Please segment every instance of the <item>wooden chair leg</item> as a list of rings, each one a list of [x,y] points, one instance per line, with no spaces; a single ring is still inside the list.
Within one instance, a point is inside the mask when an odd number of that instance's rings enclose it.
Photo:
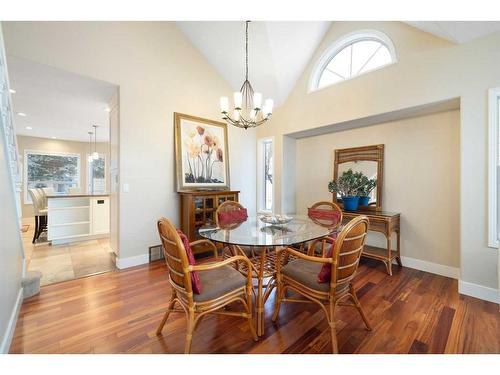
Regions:
[[[32,242],[32,243],[36,243],[35,242],[37,238],[38,229],[39,223],[38,216],[35,216],[35,228],[33,237]]]
[[[278,280],[276,292],[276,296],[274,313],[273,312],[272,321],[274,322],[277,320],[279,313],[283,297],[284,297],[282,281]]]
[[[185,349],[184,354],[189,354],[191,349],[191,345],[195,322],[194,321],[194,312],[195,311],[190,308],[187,315],[188,315],[187,320],[187,328],[185,344]]]
[[[156,335],[160,335],[162,331],[172,310],[175,304],[175,294],[173,294],[166,311],[163,317],[161,322],[156,331]]]
[[[336,331],[334,317],[335,303],[330,301],[329,306],[329,313],[328,322],[330,330],[332,346],[332,353],[334,354],[338,354],[338,345]]]
[[[42,232],[43,228],[43,216],[38,216],[38,222],[36,234],[36,240],[38,240]]]
[[[254,341],[258,341],[258,337],[253,323],[253,319],[252,308],[253,308],[252,303],[252,299],[253,287],[247,289],[247,299],[246,297],[247,303],[247,310],[248,318],[247,318],[251,334],[254,340]]]
[[[370,323],[365,314],[357,297],[356,292],[354,288],[351,283],[350,290],[350,294],[353,301],[365,324],[367,328],[367,330],[371,331],[372,329]]]

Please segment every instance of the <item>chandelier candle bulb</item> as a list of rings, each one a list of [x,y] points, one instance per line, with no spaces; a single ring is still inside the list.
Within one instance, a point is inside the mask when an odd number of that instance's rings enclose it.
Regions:
[[[235,92],[234,95],[234,105],[236,109],[241,109],[242,103],[242,93],[240,92]]]
[[[239,111],[235,110],[233,114],[234,121],[238,122],[240,118],[240,114]]]
[[[262,103],[262,94],[260,93],[254,93],[253,101],[254,105],[254,109],[261,109]]]
[[[273,109],[273,105],[274,103],[272,99],[266,99],[264,107],[265,109],[264,114],[266,115],[271,114]]]
[[[222,113],[227,113],[229,109],[229,104],[228,97],[221,97],[220,100],[220,108]]]

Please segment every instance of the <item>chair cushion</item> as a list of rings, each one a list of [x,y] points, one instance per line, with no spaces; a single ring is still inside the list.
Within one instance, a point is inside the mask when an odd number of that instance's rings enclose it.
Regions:
[[[224,295],[236,289],[246,285],[246,278],[232,266],[222,266],[224,267],[216,268],[211,270],[203,271],[199,273],[203,287],[203,292],[193,296],[194,301],[200,302],[214,299]]]
[[[302,259],[297,259],[290,262],[281,269],[283,275],[285,275],[306,286],[312,289],[325,292],[329,292],[330,286],[328,283],[319,283],[317,279],[318,275],[322,268],[322,264]]]
[[[323,264],[320,271],[317,276],[317,279],[319,283],[329,283],[331,280],[331,264],[330,264],[324,263],[326,264]],[[335,245],[335,241],[337,237],[336,233],[335,235],[330,237],[333,241],[332,243],[328,243],[330,246],[328,252],[326,256],[331,259],[332,255],[333,249]]]
[[[318,274],[322,268],[322,264],[302,259],[299,259],[292,261],[282,268],[281,273],[310,288],[316,290],[324,292],[328,292],[330,288],[330,283],[319,283],[317,279]],[[349,287],[348,284],[342,284],[337,287],[337,293]],[[332,267],[329,263],[328,266]]]
[[[188,259],[189,265],[194,265],[196,264],[192,249],[190,245],[189,241],[186,235],[179,229],[177,229],[177,233],[178,233],[183,243]],[[200,277],[197,271],[190,272],[190,274],[193,292],[196,294],[202,294],[202,284],[200,280]]]
[[[318,220],[323,221],[325,225],[331,226],[335,226],[340,222],[341,213],[335,210],[329,209],[324,209],[308,208],[308,214],[309,218]]]
[[[239,209],[221,212],[218,213],[218,217],[220,224],[224,225],[235,224],[243,222],[247,220],[248,219],[248,215],[246,207],[241,209]]]

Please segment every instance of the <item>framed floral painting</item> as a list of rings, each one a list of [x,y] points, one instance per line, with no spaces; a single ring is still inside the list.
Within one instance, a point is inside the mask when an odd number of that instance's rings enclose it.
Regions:
[[[177,191],[196,190],[225,190],[229,189],[229,173],[228,150],[227,125],[223,123],[179,113],[174,113],[176,156],[177,186]]]

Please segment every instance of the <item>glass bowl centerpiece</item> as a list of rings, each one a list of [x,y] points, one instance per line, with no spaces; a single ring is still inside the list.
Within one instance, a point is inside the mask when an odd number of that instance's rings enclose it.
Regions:
[[[278,225],[283,225],[289,223],[293,218],[292,216],[277,214],[265,214],[258,217],[263,222],[267,224]]]

